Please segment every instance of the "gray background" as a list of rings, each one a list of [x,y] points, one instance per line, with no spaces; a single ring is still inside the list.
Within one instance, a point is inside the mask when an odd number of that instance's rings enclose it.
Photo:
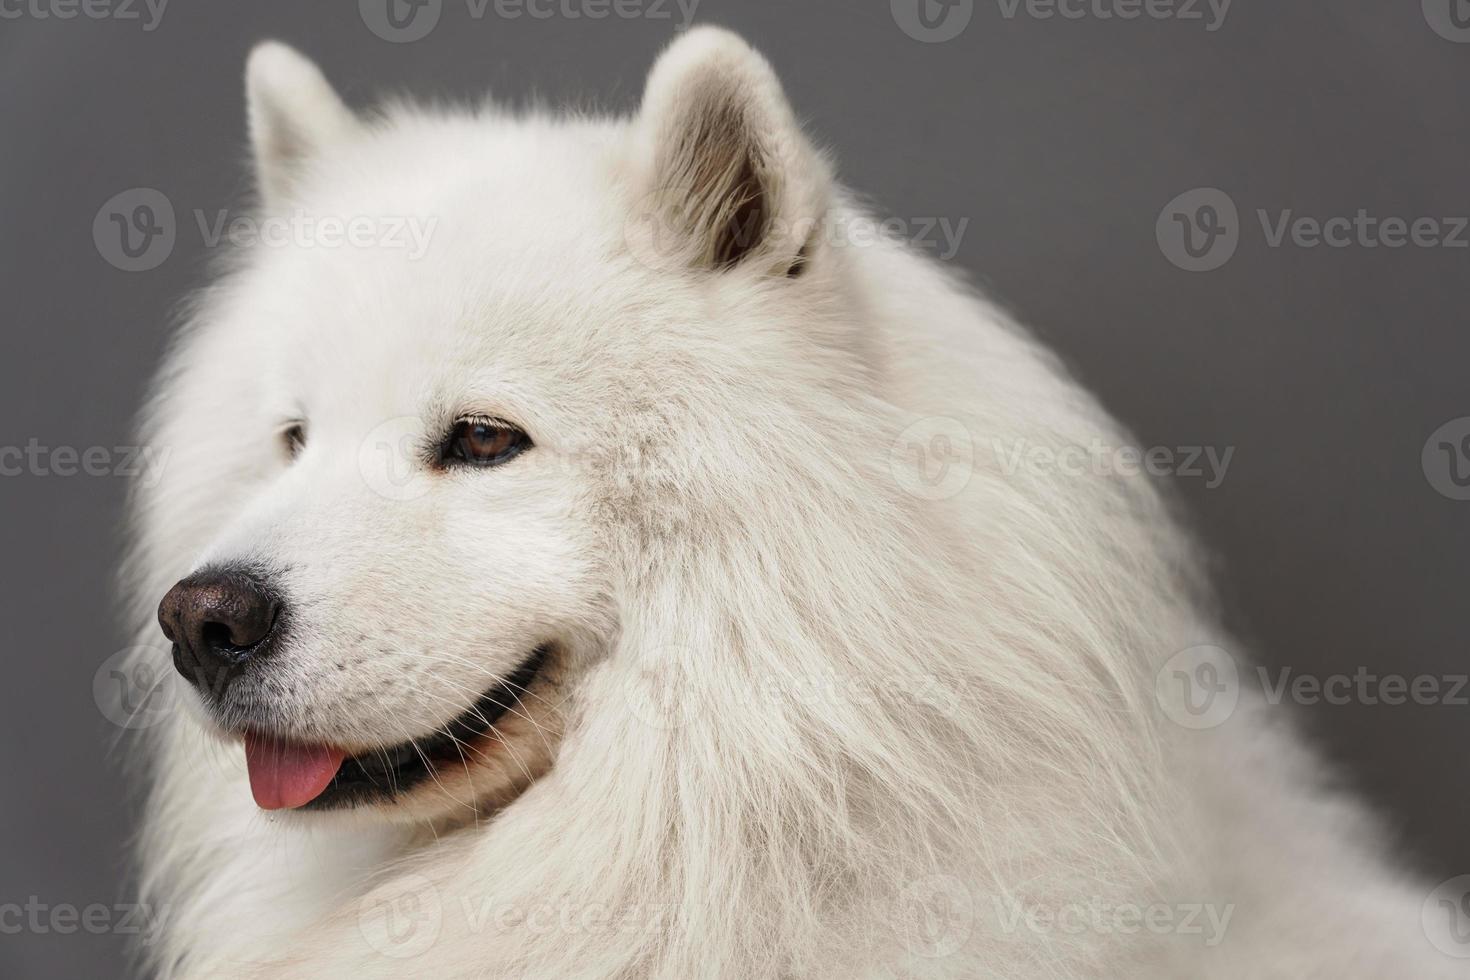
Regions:
[[[1007,17],[999,0],[976,0],[968,28],[946,43],[920,43],[901,31],[887,0],[702,0],[695,19],[737,27],[772,58],[811,129],[838,153],[843,177],[888,216],[969,220],[955,263],[983,282],[1055,346],[1146,445],[1236,447],[1223,485],[1176,480],[1204,539],[1216,554],[1231,619],[1265,663],[1312,673],[1452,674],[1466,670],[1465,588],[1470,561],[1470,505],[1436,493],[1420,464],[1425,439],[1445,421],[1470,415],[1463,248],[1269,248],[1254,211],[1440,218],[1470,213],[1464,169],[1470,156],[1470,46],[1439,37],[1417,2],[1237,0],[1218,31],[1192,20]],[[486,92],[624,109],[633,105],[649,63],[680,19],[501,18],[472,19],[464,0],[446,0],[439,27],[418,43],[390,44],[368,31],[353,0],[174,0],[153,32],[124,19],[0,19],[0,445],[117,446],[129,443],[132,417],[167,334],[169,310],[204,277],[207,253],[191,213],[231,207],[246,184],[240,68],[252,41],[279,36],[318,58],[351,102],[363,104],[385,90],[468,97]],[[113,730],[92,699],[93,672],[122,644],[112,601],[124,479],[29,475],[0,478],[0,638],[0,902],[88,905],[127,900],[123,847],[132,827],[123,772],[103,749]],[[1470,869],[1464,758],[1470,707],[1354,705],[1302,707],[1303,722],[1383,813],[1430,884]],[[104,262],[91,236],[95,214],[113,194],[138,186],[163,190],[179,212],[178,246],[158,269],[128,274]],[[1180,271],[1156,244],[1155,221],[1172,197],[1197,186],[1224,189],[1240,208],[1239,248],[1228,264],[1208,274]],[[122,936],[0,933],[0,977],[119,976]]]

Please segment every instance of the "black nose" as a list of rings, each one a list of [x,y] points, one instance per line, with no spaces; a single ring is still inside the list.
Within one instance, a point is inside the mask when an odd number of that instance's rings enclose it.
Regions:
[[[218,694],[247,663],[268,654],[278,633],[282,602],[259,577],[238,569],[207,569],[182,580],[170,589],[159,606],[158,619],[165,635],[173,644],[174,666],[189,681],[203,691]]]

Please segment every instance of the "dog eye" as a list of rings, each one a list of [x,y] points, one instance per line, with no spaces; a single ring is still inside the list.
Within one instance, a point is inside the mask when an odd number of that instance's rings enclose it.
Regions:
[[[459,420],[455,425],[441,451],[441,461],[445,463],[460,463],[485,467],[495,466],[507,462],[531,446],[531,440],[525,433],[506,423],[494,419],[474,417]]]
[[[306,437],[304,423],[297,422],[291,424],[282,431],[280,437],[289,457],[294,460],[304,447]]]

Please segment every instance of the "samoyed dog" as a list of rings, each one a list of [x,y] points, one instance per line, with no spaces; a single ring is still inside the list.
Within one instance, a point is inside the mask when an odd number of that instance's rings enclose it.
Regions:
[[[166,471],[137,497],[131,583],[139,629],[179,695],[178,708],[151,729],[141,886],[166,926],[143,946],[151,975],[169,978],[820,978],[1430,978],[1470,974],[1437,943],[1433,886],[1394,869],[1380,835],[1248,684],[1244,659],[1218,627],[1188,542],[1149,477],[1007,461],[1059,458],[1071,447],[1128,446],[1128,438],[1046,352],[994,307],[904,243],[844,233],[868,220],[800,127],[768,62],[727,31],[688,31],[657,60],[636,114],[615,119],[392,104],[366,117],[350,110],[306,58],[270,42],[248,59],[247,94],[261,218],[348,229],[340,240],[290,234],[248,245],[191,308],[146,413],[146,443],[168,448]],[[394,247],[396,227],[431,229],[421,250]]]

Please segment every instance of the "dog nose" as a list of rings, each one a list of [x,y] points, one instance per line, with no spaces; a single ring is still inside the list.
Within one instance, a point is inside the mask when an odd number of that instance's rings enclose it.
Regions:
[[[217,693],[249,662],[268,654],[275,638],[282,603],[260,578],[238,569],[202,570],[174,585],[162,600],[157,615],[165,636],[173,643],[173,660],[179,673],[201,690]]]

